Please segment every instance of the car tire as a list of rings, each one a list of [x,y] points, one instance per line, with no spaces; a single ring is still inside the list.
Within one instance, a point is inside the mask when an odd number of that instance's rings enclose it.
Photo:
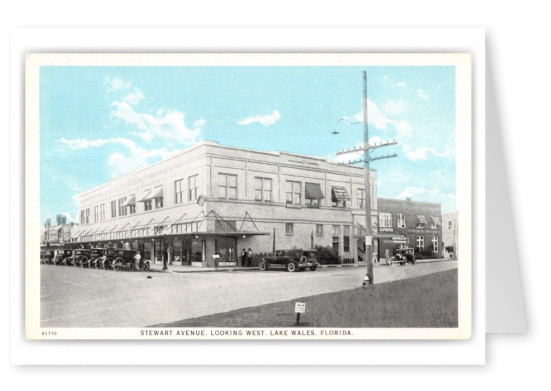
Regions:
[[[142,267],[142,270],[147,271],[150,269],[150,265],[148,261],[147,263],[144,263]]]
[[[314,265],[310,267],[311,272],[312,271],[315,271],[317,267],[317,265]]]
[[[134,271],[135,269],[135,264],[133,262],[129,262],[127,265],[128,270],[130,271]]]
[[[265,260],[262,260],[259,264],[259,269],[262,271],[266,271],[268,269]]]
[[[286,270],[289,272],[295,272],[297,270],[297,266],[295,262],[293,260],[292,262],[288,262],[286,266]]]
[[[125,263],[123,259],[121,258],[115,258],[117,259],[113,260],[112,265],[113,270],[120,270],[121,268],[121,266],[116,266],[119,265],[124,265]]]

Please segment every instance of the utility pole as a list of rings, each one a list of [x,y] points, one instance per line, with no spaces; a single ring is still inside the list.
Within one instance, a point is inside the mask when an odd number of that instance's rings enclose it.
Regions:
[[[364,163],[365,173],[364,183],[365,189],[365,215],[366,233],[365,240],[366,250],[365,254],[367,267],[367,275],[369,279],[369,284],[374,284],[373,267],[373,259],[372,242],[374,235],[372,228],[371,215],[371,199],[370,162],[372,161],[396,157],[396,153],[371,158],[370,153],[371,149],[397,144],[396,141],[383,142],[375,145],[369,145],[368,109],[367,98],[367,76],[366,71],[363,71],[363,123],[364,127],[363,132],[363,144],[361,148],[355,148],[335,153],[338,155],[357,152],[363,152],[363,159],[359,159],[354,161],[349,161],[349,164]]]

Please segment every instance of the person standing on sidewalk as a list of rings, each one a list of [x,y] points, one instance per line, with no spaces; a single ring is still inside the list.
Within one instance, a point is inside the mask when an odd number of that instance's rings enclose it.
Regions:
[[[251,267],[252,265],[252,258],[253,254],[251,248],[249,248],[247,252],[247,267]]]
[[[168,252],[165,252],[162,256],[163,265],[162,270],[163,271],[167,271],[168,269]]]
[[[139,270],[140,268],[141,255],[139,251],[135,254],[134,258],[135,266],[135,270]]]
[[[390,251],[387,247],[387,249],[385,249],[385,261],[387,265],[390,264]]]
[[[373,251],[372,258],[372,263],[375,264],[378,262],[378,259],[376,251]]]
[[[244,247],[241,254],[241,266],[244,267],[246,266],[247,260],[247,252]]]

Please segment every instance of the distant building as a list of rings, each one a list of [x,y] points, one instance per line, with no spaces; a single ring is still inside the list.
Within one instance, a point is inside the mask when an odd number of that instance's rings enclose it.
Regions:
[[[41,246],[46,246],[50,245],[54,246],[66,244],[70,243],[72,238],[72,230],[75,225],[73,222],[68,224],[64,224],[52,226],[45,226],[45,228],[41,230]]]
[[[385,256],[385,250],[389,248],[391,257],[395,250],[401,248],[414,248],[417,254],[432,256],[439,258],[443,255],[442,242],[442,222],[441,207],[440,203],[423,202],[419,201],[378,198],[378,234],[376,250],[380,259]]]
[[[365,233],[361,228],[365,221],[365,168],[331,162],[324,158],[292,153],[263,151],[224,146],[215,142],[205,141],[155,164],[133,171],[78,196],[80,227],[73,231],[72,242],[82,246],[122,247],[140,250],[145,258],[159,263],[170,253],[174,264],[188,264],[196,266],[240,265],[242,249],[252,249],[253,253],[270,252],[274,249],[309,248],[317,245],[330,246],[344,262],[356,262],[364,257],[362,251]],[[375,172],[371,171],[370,180],[372,217],[375,222],[377,205]]]
[[[443,239],[444,257],[449,258],[458,259],[458,213],[456,210],[455,212],[447,213],[442,215],[443,227],[442,226]]]

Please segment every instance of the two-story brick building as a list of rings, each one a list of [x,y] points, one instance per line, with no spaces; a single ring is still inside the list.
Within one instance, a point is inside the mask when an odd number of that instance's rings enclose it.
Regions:
[[[434,256],[440,258],[442,255],[442,230],[441,205],[437,203],[414,201],[409,199],[403,200],[382,198],[378,198],[378,254],[379,258],[384,258],[386,249],[390,249],[390,255],[393,255],[395,249],[409,247],[415,249],[416,253],[430,253]]]
[[[352,262],[363,257],[358,241],[364,241],[358,229],[365,222],[365,168],[330,162],[323,158],[291,153],[262,151],[223,146],[215,142],[203,142],[155,164],[131,172],[79,195],[79,228],[73,231],[73,242],[85,246],[138,248],[146,258],[158,262],[170,252],[173,262],[202,266],[212,266],[217,258],[220,265],[240,265],[240,250],[251,248],[253,252],[269,252],[274,249],[309,248],[316,245],[331,246],[342,259]],[[375,173],[371,172],[370,178],[373,222],[377,221],[377,205]]]

